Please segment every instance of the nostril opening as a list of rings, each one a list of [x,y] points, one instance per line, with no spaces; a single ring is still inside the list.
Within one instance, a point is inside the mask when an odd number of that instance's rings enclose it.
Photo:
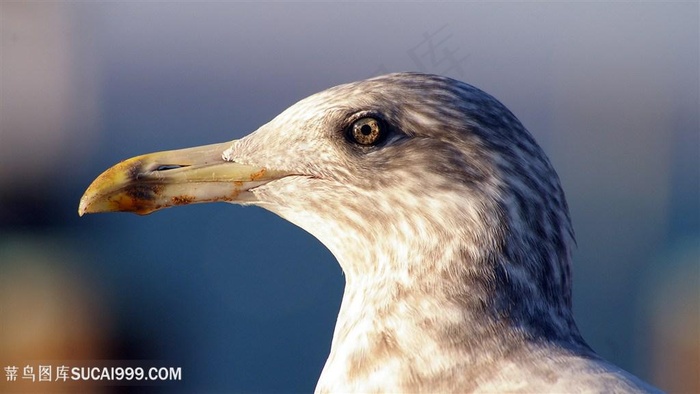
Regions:
[[[161,165],[154,169],[156,170],[153,171],[166,171],[180,168],[185,167],[187,166],[179,165]]]

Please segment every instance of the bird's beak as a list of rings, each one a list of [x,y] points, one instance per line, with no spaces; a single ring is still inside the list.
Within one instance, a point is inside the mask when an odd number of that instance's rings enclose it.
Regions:
[[[80,216],[86,213],[113,212],[131,212],[144,215],[163,208],[194,203],[223,201],[244,203],[255,201],[250,189],[290,174],[261,167],[250,166],[223,160],[221,155],[233,142],[223,143],[185,149],[153,153],[139,156],[125,160],[108,169],[93,181],[81,198],[78,211]]]

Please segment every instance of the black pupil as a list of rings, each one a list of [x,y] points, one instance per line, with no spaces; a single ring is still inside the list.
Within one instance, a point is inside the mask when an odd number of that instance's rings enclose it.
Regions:
[[[366,136],[371,134],[372,130],[372,128],[370,125],[366,124],[364,125],[362,125],[360,129],[361,133]]]

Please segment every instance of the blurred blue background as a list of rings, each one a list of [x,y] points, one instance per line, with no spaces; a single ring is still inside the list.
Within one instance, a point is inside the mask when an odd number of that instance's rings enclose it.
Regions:
[[[0,200],[0,361],[20,367],[34,360],[155,360],[184,369],[182,382],[145,387],[152,391],[311,392],[327,355],[345,278],[331,254],[309,234],[262,209],[216,204],[166,210],[144,217],[122,214],[76,216],[81,193],[100,172],[119,161],[141,153],[221,142],[244,136],[304,96],[338,84],[393,71],[425,71],[464,80],[498,97],[538,139],[557,169],[568,198],[578,242],[574,258],[574,305],[579,328],[592,347],[609,360],[669,391],[700,392],[700,252],[699,3],[392,3],[370,4],[288,3],[59,3],[1,2]],[[35,386],[0,379],[0,388],[38,390]],[[81,391],[103,391],[111,388],[82,386]]]

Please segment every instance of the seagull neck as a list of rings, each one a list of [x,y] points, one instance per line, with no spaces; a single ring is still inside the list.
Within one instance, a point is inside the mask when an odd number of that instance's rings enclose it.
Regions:
[[[497,323],[493,315],[488,312],[488,304],[480,294],[487,294],[479,285],[470,286],[458,285],[452,286],[446,285],[447,278],[443,274],[435,278],[413,278],[409,280],[402,280],[407,275],[397,274],[380,278],[348,278],[334,336],[341,340],[346,340],[355,335],[362,336],[378,334],[385,340],[393,335],[399,340],[402,335],[401,330],[408,329],[419,336],[422,342],[416,349],[404,349],[408,351],[417,351],[428,342],[442,342],[445,335],[455,336],[463,335],[462,340],[483,336]]]
[[[466,370],[494,358],[491,344],[498,342],[502,345],[498,350],[512,345],[502,338],[516,338],[516,334],[510,335],[510,328],[498,326],[498,322],[484,310],[485,306],[478,295],[483,293],[483,289],[453,285],[448,275],[439,273],[431,278],[426,275],[397,272],[379,277],[349,276],[335,330],[330,354],[318,386],[333,391],[332,387],[345,388],[352,387],[353,382],[362,382],[371,386],[354,387],[358,391],[382,390],[382,387],[402,387],[406,379],[418,371],[432,371],[435,376],[425,376],[420,379],[440,379],[443,374]]]

